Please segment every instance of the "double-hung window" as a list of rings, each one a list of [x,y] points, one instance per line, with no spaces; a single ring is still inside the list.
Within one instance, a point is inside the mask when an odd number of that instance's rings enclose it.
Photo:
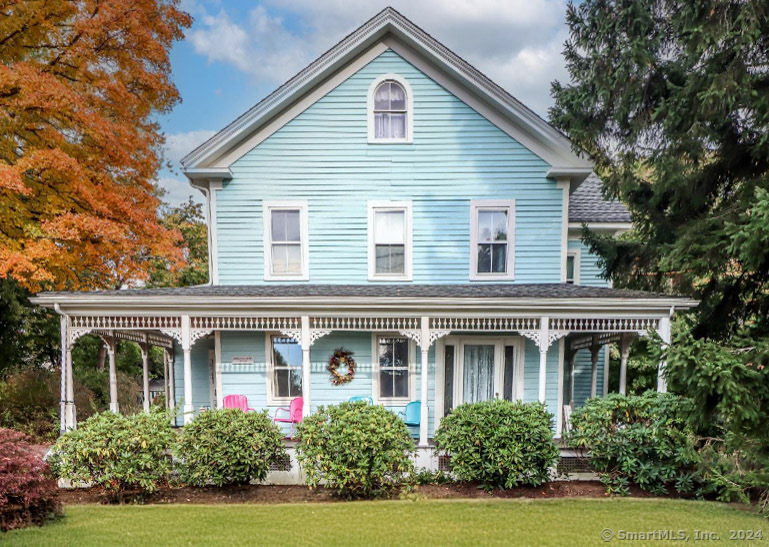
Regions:
[[[268,346],[270,353],[271,374],[268,380],[272,402],[280,403],[289,401],[294,398],[302,396],[302,350],[300,345],[291,338],[275,335],[269,335]]]
[[[385,74],[374,80],[369,88],[368,99],[368,134],[370,143],[412,143],[413,121],[413,96],[408,82],[401,76],[394,74]]]
[[[514,252],[515,200],[510,200],[471,201],[471,258],[470,279],[475,281],[490,280],[512,280],[514,276]]]
[[[378,360],[377,382],[378,386],[378,402],[388,402],[409,401],[411,394],[412,373],[410,367],[410,344],[407,338],[392,336],[377,336],[376,341]]]
[[[412,279],[412,213],[411,202],[369,202],[369,214],[368,231],[369,249],[368,256],[370,280],[404,280],[408,281]]]
[[[265,280],[309,280],[307,203],[298,202],[265,202],[263,211],[264,215]]]

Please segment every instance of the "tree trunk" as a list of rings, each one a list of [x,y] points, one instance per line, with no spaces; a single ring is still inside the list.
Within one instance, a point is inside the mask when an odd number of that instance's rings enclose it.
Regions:
[[[99,347],[97,358],[97,363],[96,367],[98,371],[103,372],[105,369],[106,352],[106,348],[102,343]]]

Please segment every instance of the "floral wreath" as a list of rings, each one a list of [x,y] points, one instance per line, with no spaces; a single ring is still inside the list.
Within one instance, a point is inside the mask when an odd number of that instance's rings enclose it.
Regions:
[[[331,381],[333,385],[343,385],[353,380],[354,378],[356,363],[352,357],[354,353],[341,347],[334,350],[333,354],[329,361],[328,369],[332,376]],[[342,375],[339,371],[340,367],[347,367],[347,373]]]

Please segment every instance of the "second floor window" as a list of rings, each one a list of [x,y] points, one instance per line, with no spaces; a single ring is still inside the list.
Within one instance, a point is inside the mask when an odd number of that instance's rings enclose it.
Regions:
[[[568,284],[579,284],[580,253],[579,250],[570,250],[567,254],[566,264],[565,281]]]
[[[266,202],[264,207],[265,253],[265,279],[271,280],[308,279],[307,208],[306,203],[287,203]]]
[[[471,205],[471,263],[470,280],[512,280],[514,276],[513,262],[514,226],[515,205],[513,200],[496,200],[492,201],[474,201]]]
[[[411,280],[411,249],[412,241],[411,230],[411,202],[369,202],[369,279],[402,280]]]

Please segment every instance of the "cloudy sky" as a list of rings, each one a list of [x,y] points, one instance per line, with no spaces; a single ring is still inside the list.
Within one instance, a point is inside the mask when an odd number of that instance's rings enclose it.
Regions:
[[[566,36],[564,21],[566,0],[358,0],[267,0],[260,2],[241,0],[183,0],[183,8],[196,18],[184,41],[176,45],[172,53],[173,78],[184,101],[161,121],[167,140],[167,157],[176,168],[162,172],[160,183],[168,192],[165,200],[175,205],[192,195],[199,201],[200,193],[189,188],[178,168],[179,159],[297,72],[343,37],[389,4],[543,116],[552,102],[549,93],[550,81],[567,79],[561,53]]]

